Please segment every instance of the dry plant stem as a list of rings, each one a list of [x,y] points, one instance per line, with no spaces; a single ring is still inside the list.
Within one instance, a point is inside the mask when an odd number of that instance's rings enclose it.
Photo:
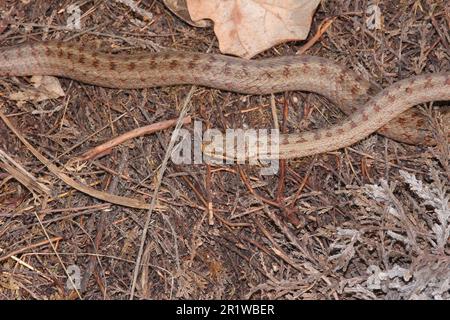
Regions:
[[[369,101],[367,97],[371,88],[371,84],[354,73],[323,58],[304,56],[290,56],[250,61],[221,55],[181,52],[149,53],[129,55],[113,55],[85,49],[82,45],[57,43],[33,43],[0,49],[0,76],[52,75],[65,77],[100,86],[127,89],[185,84],[193,84],[236,92],[252,94],[263,94],[296,90],[315,92],[327,97],[352,115],[347,120],[331,128],[298,134],[284,135],[281,140],[280,153],[273,155],[259,155],[258,158],[280,158],[284,159],[305,156],[338,149],[354,143],[386,125],[413,106],[424,102],[440,100],[450,100],[450,73],[433,74],[411,78],[389,87]],[[408,132],[399,135],[396,139],[408,142],[418,142],[417,132],[408,127]],[[446,113],[444,119],[445,123],[450,122],[450,113]],[[415,123],[409,115],[410,119],[409,123]]]
[[[146,203],[138,200],[109,194],[92,188],[76,181],[60,170],[57,166],[53,164],[33,147],[18,131],[12,124],[6,116],[1,110],[1,104],[0,107],[0,117],[6,125],[21,141],[32,154],[48,168],[50,172],[51,172],[68,185],[81,192],[101,200],[123,206],[141,209],[148,209],[151,207]]]
[[[44,240],[39,242],[11,252],[6,254],[5,255],[0,257],[0,262],[1,262],[13,256],[15,256],[34,248],[36,248],[47,244],[51,242],[57,242],[63,240],[63,238],[61,237],[52,237],[54,238]]]
[[[321,37],[326,31],[333,23],[336,19],[336,17],[332,17],[334,18],[328,18],[321,22],[315,35],[304,45],[297,51],[297,54],[303,54],[311,48]]]
[[[363,123],[371,122],[374,131],[378,129],[383,134],[400,141],[416,144],[433,144],[433,138],[429,131],[417,130],[422,120],[411,110],[399,117],[401,112],[396,112],[396,116],[374,123],[370,117],[368,121],[360,121],[376,113],[368,109],[366,104],[373,91],[378,91],[368,82],[349,70],[323,58],[307,56],[288,56],[258,60],[247,60],[221,55],[170,51],[162,53],[119,54],[113,55],[87,49],[82,45],[72,43],[50,42],[48,43],[29,43],[0,49],[0,76],[52,75],[66,77],[87,83],[106,87],[129,89],[185,84],[193,84],[247,94],[265,94],[286,91],[299,90],[319,93],[332,101],[346,113],[354,116],[356,127]],[[408,99],[411,93],[396,90],[386,92],[389,97],[377,104],[376,115],[390,115],[392,110],[400,105],[403,112],[412,107],[411,103],[419,103],[432,100],[448,100],[448,83],[449,73],[416,78],[418,82],[413,88],[428,94],[429,80],[435,87],[431,96],[420,99]],[[323,140],[304,134],[302,138],[307,138],[314,144],[323,145]],[[450,124],[450,112],[444,109],[444,122]],[[303,149],[299,142],[295,142],[287,149],[298,148]],[[340,140],[340,130],[333,133],[334,139]],[[295,153],[290,152],[282,157],[293,157]],[[417,97],[420,92],[414,91],[412,95]],[[292,140],[299,136],[292,136]]]
[[[158,171],[156,183],[154,189],[153,196],[149,207],[147,212],[147,216],[141,238],[141,241],[135,266],[133,274],[133,278],[132,283],[130,290],[130,300],[134,299],[135,292],[138,274],[141,266],[141,262],[144,249],[145,241],[147,237],[147,233],[150,225],[151,219],[152,214],[157,202],[159,189],[161,185],[164,174],[171,154],[175,145],[176,139],[179,135],[180,128],[182,127],[184,119],[186,118],[189,108],[189,104],[196,88],[196,86],[192,86],[185,99],[177,122],[174,130],[172,134],[172,138],[167,148],[166,153],[161,164],[160,170]]]
[[[22,184],[27,188],[33,193],[41,194],[51,195],[51,190],[46,186],[37,180],[37,178],[35,177],[1,149],[0,150],[0,168],[4,170],[10,174],[10,176],[14,178]],[[4,180],[0,185],[0,186],[6,182]]]
[[[156,123],[142,127],[134,129],[130,131],[116,137],[82,154],[77,160],[82,161],[93,159],[100,157],[105,154],[110,152],[112,148],[116,146],[134,138],[152,133],[166,129],[177,124],[178,119],[170,119],[172,120],[167,120]],[[182,122],[184,124],[188,124],[191,122],[191,118],[188,116],[183,119]]]

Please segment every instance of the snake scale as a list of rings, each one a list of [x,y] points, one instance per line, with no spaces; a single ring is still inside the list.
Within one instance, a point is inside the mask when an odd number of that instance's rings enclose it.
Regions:
[[[89,84],[112,88],[131,89],[188,84],[192,84],[246,94],[265,94],[297,90],[317,93],[324,96],[336,104],[348,117],[341,122],[327,128],[292,134],[281,135],[279,153],[266,157],[288,158],[301,157],[334,150],[350,145],[366,137],[376,131],[396,140],[412,144],[422,144],[429,145],[434,143],[432,134],[426,127],[426,122],[412,107],[419,104],[432,101],[450,101],[450,72],[436,73],[412,77],[398,82],[381,91],[375,88],[366,80],[344,67],[324,58],[309,56],[286,56],[257,60],[248,60],[221,55],[190,52],[170,51],[159,53],[109,54],[86,48],[83,44],[56,42],[36,42],[0,48],[0,76],[6,77],[13,76],[48,75],[65,77]],[[450,127],[450,113],[448,108],[442,110],[445,130]]]

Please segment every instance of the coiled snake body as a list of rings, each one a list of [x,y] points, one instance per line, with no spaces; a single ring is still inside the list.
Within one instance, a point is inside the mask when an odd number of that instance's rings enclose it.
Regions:
[[[81,45],[73,43],[51,42],[47,43],[29,43],[0,49],[0,76],[54,75],[74,79],[85,83],[107,87],[129,89],[185,84],[193,84],[247,94],[264,94],[296,90],[315,92],[328,98],[350,116],[342,122],[328,128],[281,136],[279,153],[269,157],[288,158],[305,156],[338,149],[352,144],[376,131],[397,140],[414,144],[433,144],[432,134],[423,126],[424,122],[411,107],[424,102],[450,100],[450,72],[423,75],[403,80],[373,95],[373,91],[377,91],[368,81],[363,79],[353,72],[326,59],[308,56],[289,56],[250,61],[221,55],[170,51],[162,53],[146,53],[129,55],[119,54],[109,54],[87,49]],[[450,129],[450,110],[443,110],[444,125]]]

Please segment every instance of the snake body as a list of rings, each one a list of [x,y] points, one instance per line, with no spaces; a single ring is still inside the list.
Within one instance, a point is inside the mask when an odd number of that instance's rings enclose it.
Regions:
[[[77,43],[49,42],[45,43],[27,43],[0,49],[0,76],[16,76],[47,75],[60,76],[103,87],[129,89],[175,85],[192,84],[247,94],[264,94],[298,90],[319,93],[333,102],[349,116],[344,122],[325,129],[281,136],[279,158],[287,158],[304,156],[337,149],[350,145],[376,131],[399,141],[415,144],[434,144],[433,137],[425,127],[424,122],[411,107],[424,102],[450,100],[450,72],[439,73],[413,77],[399,82],[381,91],[355,73],[324,58],[309,56],[288,56],[256,60],[246,60],[222,55],[172,51],[160,53],[110,54],[88,49]],[[443,115],[444,125],[450,128],[450,112],[444,108]]]

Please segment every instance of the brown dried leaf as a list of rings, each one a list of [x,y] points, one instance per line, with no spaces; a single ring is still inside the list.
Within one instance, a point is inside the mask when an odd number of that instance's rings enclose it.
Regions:
[[[249,58],[279,43],[296,40],[304,40],[309,32],[313,14],[321,0],[248,0],[244,1],[234,0],[187,0],[188,9],[193,20],[210,19],[214,21],[214,29],[219,41],[219,45],[221,52]]]
[[[55,99],[66,95],[61,87],[59,81],[57,78],[50,76],[33,76],[30,81],[33,82],[34,89],[27,89],[20,92],[16,92],[9,95],[9,99],[17,101],[33,101],[37,102],[51,99]]]
[[[186,0],[163,0],[164,3],[168,9],[181,19],[187,23],[193,26],[200,27],[207,27],[211,26],[211,24],[209,20],[205,20],[193,21],[190,16],[189,13],[187,6]]]

